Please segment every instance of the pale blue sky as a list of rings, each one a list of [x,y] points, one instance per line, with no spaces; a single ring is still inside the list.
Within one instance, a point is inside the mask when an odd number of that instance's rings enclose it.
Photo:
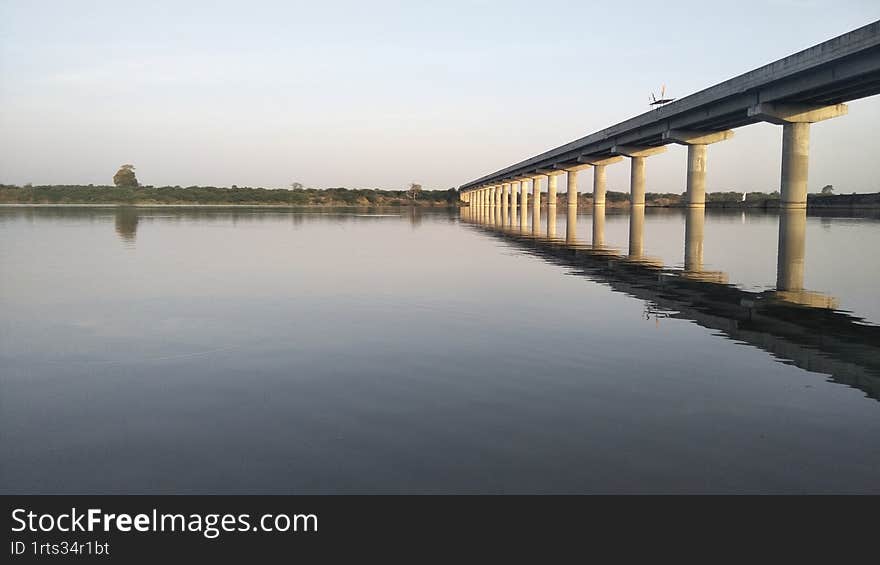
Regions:
[[[880,18],[880,2],[850,1],[688,2],[452,2],[181,2],[0,0],[0,183],[108,183],[120,163],[135,163],[142,184],[286,186],[295,180],[314,187],[337,186],[399,188],[414,180],[434,189],[455,186],[647,110],[647,96],[665,82],[669,94],[681,97]],[[875,133],[880,123],[880,96],[850,104],[850,115],[813,126],[810,191],[830,182],[843,192],[880,191],[880,146]],[[733,140],[710,147],[708,190],[771,190],[778,187],[781,128],[764,124],[738,129]],[[685,149],[673,146],[668,153],[649,161],[649,191],[684,191]],[[627,189],[626,166],[609,169],[609,189]]]

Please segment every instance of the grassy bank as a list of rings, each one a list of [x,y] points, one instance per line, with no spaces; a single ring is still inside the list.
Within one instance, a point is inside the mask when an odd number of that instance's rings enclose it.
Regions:
[[[305,206],[453,206],[458,204],[458,194],[456,190],[422,190],[413,201],[405,191],[336,188],[324,189],[297,189],[293,190],[240,187],[208,187],[194,186],[188,187],[170,186],[160,187],[146,186],[130,188],[107,186],[80,186],[72,185],[24,186],[0,185],[0,204],[112,204],[135,205],[246,205]]]

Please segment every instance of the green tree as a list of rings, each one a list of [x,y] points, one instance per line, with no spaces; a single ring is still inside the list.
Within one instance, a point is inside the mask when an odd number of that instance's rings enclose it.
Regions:
[[[422,190],[422,185],[415,183],[410,183],[409,189],[407,191],[407,195],[411,200],[415,201],[418,195]]]
[[[834,189],[832,185],[825,185],[821,190],[820,194],[825,195],[832,195],[834,191]]]
[[[138,182],[134,170],[134,166],[130,164],[123,164],[113,177],[114,185],[118,187],[138,187]]]

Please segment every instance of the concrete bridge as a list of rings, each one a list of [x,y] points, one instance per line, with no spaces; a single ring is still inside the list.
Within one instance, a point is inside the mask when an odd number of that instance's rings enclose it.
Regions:
[[[568,214],[576,214],[578,171],[593,168],[593,210],[605,210],[605,167],[627,158],[630,162],[630,206],[633,214],[644,214],[647,158],[665,151],[665,144],[674,143],[688,146],[686,200],[690,208],[704,208],[708,145],[731,139],[735,128],[763,121],[781,125],[783,130],[780,190],[782,209],[806,211],[810,123],[846,115],[848,101],[880,93],[880,20],[863,27],[635,117],[477,179],[460,187],[460,198],[472,207],[503,209],[505,214],[527,210],[531,191],[533,211],[539,215],[542,181],[547,187],[548,224],[555,220],[558,175],[567,174]]]

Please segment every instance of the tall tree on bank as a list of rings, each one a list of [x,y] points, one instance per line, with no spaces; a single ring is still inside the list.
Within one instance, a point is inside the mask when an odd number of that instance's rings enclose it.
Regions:
[[[415,201],[418,195],[422,190],[422,186],[417,183],[411,183],[409,188],[406,194],[411,200]]]
[[[113,178],[114,185],[118,187],[138,187],[138,182],[134,170],[134,166],[130,164],[123,164],[116,173]]]

